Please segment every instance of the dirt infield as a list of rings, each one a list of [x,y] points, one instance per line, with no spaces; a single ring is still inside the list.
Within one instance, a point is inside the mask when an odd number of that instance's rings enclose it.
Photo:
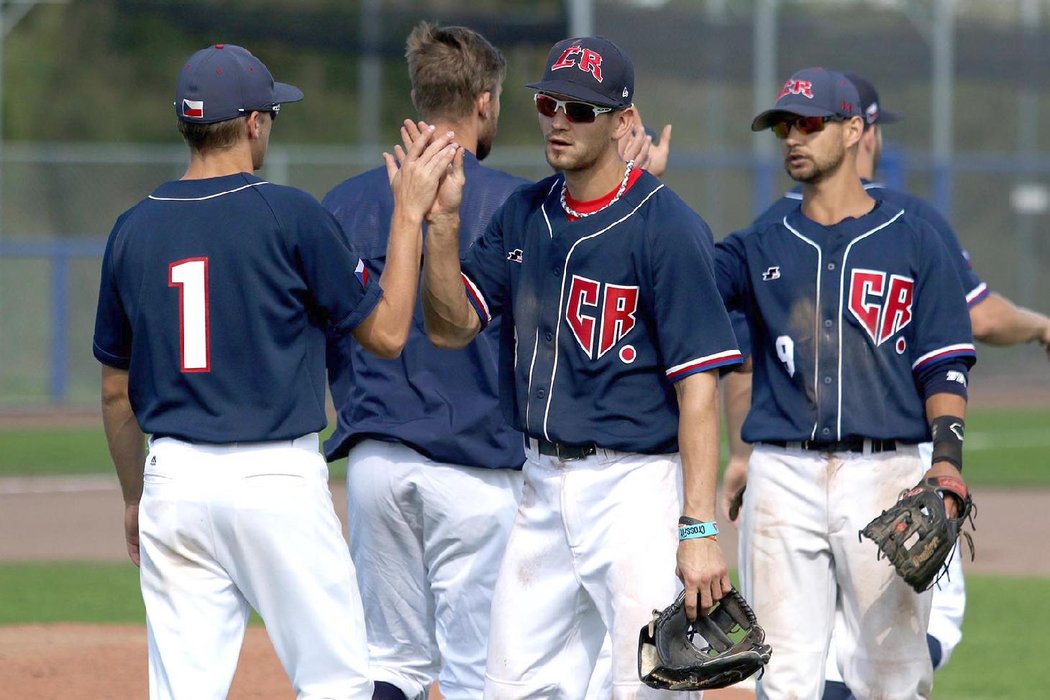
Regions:
[[[145,697],[147,685],[145,629],[140,626],[36,625],[0,628],[0,677],[5,695],[28,699],[64,697],[70,700]],[[122,532],[122,502],[114,477],[0,478],[0,561],[126,561]],[[980,506],[977,535],[978,559],[965,565],[968,571],[1002,574],[1050,576],[1050,560],[1029,556],[1040,549],[1048,527],[1033,527],[1033,519],[1050,523],[1050,492],[982,491],[977,495]],[[278,700],[293,698],[293,692],[263,629],[251,628],[246,638],[230,698]],[[708,700],[745,700],[755,697],[750,691],[733,689],[707,694]],[[722,542],[731,565],[735,565],[735,533],[728,527]],[[341,518],[345,518],[345,491],[337,484],[332,493]]]
[[[147,694],[146,645],[144,628],[136,626],[51,625],[0,628],[0,675],[5,693],[26,700],[84,700],[145,698]],[[230,700],[288,700],[295,696],[264,631],[254,627],[249,629],[229,696]],[[707,700],[753,700],[754,693],[742,688],[706,693]]]

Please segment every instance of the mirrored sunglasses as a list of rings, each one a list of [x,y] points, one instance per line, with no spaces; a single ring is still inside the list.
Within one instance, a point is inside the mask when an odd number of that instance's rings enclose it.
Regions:
[[[774,124],[770,128],[778,139],[786,139],[793,127],[798,129],[801,134],[806,135],[824,130],[826,124],[830,121],[842,121],[838,118],[829,116],[800,116],[796,118],[780,121]]]
[[[538,113],[549,118],[553,118],[559,108],[563,110],[569,122],[574,123],[591,123],[595,121],[597,115],[613,111],[611,107],[601,107],[580,101],[563,101],[542,93],[535,93],[534,99]]]

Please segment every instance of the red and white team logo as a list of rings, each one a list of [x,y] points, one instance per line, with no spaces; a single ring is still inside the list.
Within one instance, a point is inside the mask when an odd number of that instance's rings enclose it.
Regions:
[[[877,347],[908,325],[913,317],[912,308],[914,296],[914,280],[900,275],[888,275],[884,272],[864,269],[853,269],[850,279],[848,307],[853,316],[858,320]]]
[[[591,73],[600,84],[603,80],[601,65],[603,57],[598,53],[590,49],[586,49],[576,45],[565,49],[559,58],[551,67],[551,72],[576,66],[582,71]]]
[[[794,79],[788,79],[785,83],[777,95],[776,100],[778,100],[786,95],[791,94],[802,95],[810,99],[814,97],[812,90],[812,85],[811,81]]]
[[[589,359],[600,358],[611,349],[635,327],[639,290],[638,286],[625,286],[601,282],[574,275],[570,287],[565,316],[575,338]],[[628,363],[636,359],[633,349],[627,353],[620,352],[621,359]]]

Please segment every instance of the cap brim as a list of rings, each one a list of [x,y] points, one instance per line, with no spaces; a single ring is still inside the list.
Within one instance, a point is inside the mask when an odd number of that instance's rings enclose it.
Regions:
[[[550,80],[525,85],[537,91],[570,98],[586,102],[597,106],[617,108],[630,106],[630,103],[616,102],[610,101],[607,96],[570,81],[560,80]]]
[[[788,107],[776,108],[764,111],[755,117],[751,125],[751,130],[757,132],[767,129],[780,120],[785,117],[801,116],[806,117],[814,117],[835,116],[834,112],[824,109],[807,105],[793,105]]]
[[[280,104],[300,101],[304,99],[304,93],[298,88],[289,84],[278,82],[274,82],[274,102]]]

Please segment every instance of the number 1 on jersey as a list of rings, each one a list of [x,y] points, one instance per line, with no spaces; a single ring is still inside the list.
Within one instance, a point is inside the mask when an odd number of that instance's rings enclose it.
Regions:
[[[210,331],[208,307],[208,258],[189,258],[173,262],[169,266],[168,286],[179,288],[179,329],[182,372],[210,372]]]

